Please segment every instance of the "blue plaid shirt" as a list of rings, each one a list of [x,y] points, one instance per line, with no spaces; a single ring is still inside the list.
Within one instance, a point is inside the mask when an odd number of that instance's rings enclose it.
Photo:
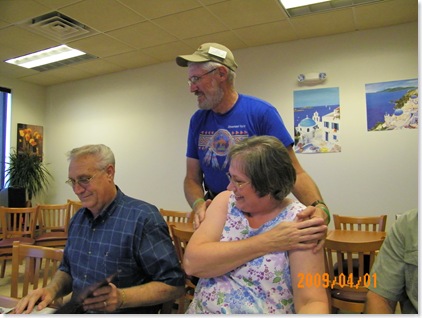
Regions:
[[[184,273],[180,267],[176,253],[169,234],[168,227],[166,223],[156,207],[146,202],[129,197],[124,194],[117,188],[118,192],[114,201],[95,219],[87,208],[80,209],[72,219],[70,223],[67,243],[64,252],[64,259],[59,269],[69,274],[73,280],[73,294],[77,295],[79,291],[94,283],[99,281],[118,271],[117,277],[111,282],[121,289],[154,281],[162,282],[172,286],[184,286]],[[117,313],[129,312],[134,313],[149,312],[147,307],[123,309]]]

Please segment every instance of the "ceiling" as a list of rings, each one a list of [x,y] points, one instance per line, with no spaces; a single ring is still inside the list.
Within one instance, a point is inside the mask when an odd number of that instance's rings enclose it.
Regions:
[[[82,79],[174,60],[177,55],[190,54],[203,42],[219,42],[233,50],[263,45],[388,26],[418,21],[418,0],[387,0],[290,18],[277,0],[0,0],[0,74],[6,77],[46,86]],[[97,59],[85,61],[43,72],[36,71],[5,63],[4,60],[59,45],[64,44],[98,57]],[[84,25],[75,32],[76,36],[67,35],[65,40],[37,32],[35,28],[29,26],[33,18],[47,14],[56,11]]]

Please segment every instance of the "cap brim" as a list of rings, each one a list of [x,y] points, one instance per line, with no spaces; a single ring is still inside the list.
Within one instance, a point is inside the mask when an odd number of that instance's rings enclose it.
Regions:
[[[189,62],[198,63],[210,61],[211,60],[197,55],[182,55],[177,57],[176,58],[176,62],[179,66],[186,67],[187,67],[188,63]]]

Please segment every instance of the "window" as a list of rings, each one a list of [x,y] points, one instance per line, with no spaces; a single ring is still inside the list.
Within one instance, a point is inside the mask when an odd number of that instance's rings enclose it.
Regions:
[[[7,88],[0,87],[0,149],[0,189],[4,187],[5,177],[5,164],[7,160],[9,154],[10,144],[10,110],[11,90]]]

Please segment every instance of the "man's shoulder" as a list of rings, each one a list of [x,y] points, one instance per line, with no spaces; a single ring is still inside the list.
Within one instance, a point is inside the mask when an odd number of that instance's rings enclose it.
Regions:
[[[159,212],[158,208],[153,204],[143,200],[129,196],[121,192],[121,193],[116,200],[117,205],[121,206],[125,206],[125,207],[130,209],[131,210],[143,210],[153,212]]]
[[[243,94],[239,94],[238,102],[242,105],[253,105],[251,106],[257,105],[261,107],[273,107],[273,105],[269,102],[265,100],[255,96]]]
[[[411,229],[417,232],[418,226],[418,209],[414,209],[407,211],[404,213],[398,218],[393,226],[394,226],[401,229],[400,230],[404,232],[408,232],[410,228]]]

